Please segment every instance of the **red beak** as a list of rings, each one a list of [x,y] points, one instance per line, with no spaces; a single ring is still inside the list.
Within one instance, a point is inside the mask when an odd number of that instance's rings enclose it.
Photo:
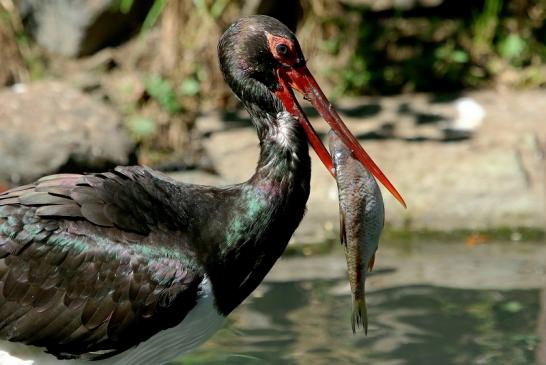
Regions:
[[[279,68],[278,75],[281,86],[276,93],[283,103],[288,112],[298,117],[303,126],[311,145],[316,152],[323,163],[333,176],[335,177],[332,160],[330,155],[300,107],[291,89],[293,89],[303,94],[306,100],[310,101],[314,107],[322,117],[338,135],[345,145],[351,150],[353,154],[391,193],[405,208],[406,203],[398,191],[362,147],[352,133],[348,129],[322,91],[306,66],[300,66],[295,68],[288,67],[284,68]]]

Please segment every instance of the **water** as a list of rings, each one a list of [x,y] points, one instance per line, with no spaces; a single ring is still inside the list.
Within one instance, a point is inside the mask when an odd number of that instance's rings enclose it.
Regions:
[[[378,365],[465,365],[474,364],[497,365],[536,365],[535,352],[541,339],[536,335],[538,318],[540,311],[540,291],[536,289],[504,290],[486,290],[452,289],[427,285],[410,285],[373,291],[368,294],[369,331],[366,337],[363,332],[352,333],[350,325],[351,298],[345,289],[348,284],[345,278],[322,280],[302,280],[287,282],[265,283],[240,307],[231,315],[228,324],[205,345],[182,359],[182,365],[221,364],[254,365],[258,364],[289,365],[371,364]]]

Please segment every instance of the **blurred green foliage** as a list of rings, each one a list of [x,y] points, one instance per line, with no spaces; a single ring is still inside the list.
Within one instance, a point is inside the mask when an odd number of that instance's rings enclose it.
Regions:
[[[322,2],[327,5],[324,0],[302,0],[302,4],[307,4],[306,22],[310,19],[324,28],[336,29],[302,42],[311,43],[321,52],[321,71],[328,76],[338,95],[351,94],[388,94],[419,91],[450,92],[462,89],[488,86],[510,74],[511,86],[540,86],[546,84],[546,77],[541,67],[546,59],[546,0],[445,0],[435,7],[418,7],[407,10],[396,9],[376,11],[355,2],[343,2],[330,7],[332,11],[326,14],[314,14],[312,4]],[[233,0],[190,0],[196,17],[216,20]],[[151,30],[164,10],[168,0],[155,0],[153,5],[142,27],[143,31]],[[187,96],[199,94],[193,81],[208,78],[199,77],[188,79],[177,92]],[[135,0],[119,0],[119,10],[127,12]],[[342,65],[335,59],[344,59]]]
[[[176,92],[174,87],[170,81],[163,77],[157,74],[152,74],[145,82],[145,88],[147,92],[151,97],[157,101],[162,108],[170,114],[174,114],[182,111],[182,107],[178,101]]]
[[[125,14],[129,13],[134,2],[134,0],[119,0],[119,4],[118,6],[121,13]]]
[[[364,6],[350,5],[360,3],[351,1],[330,4],[325,0],[301,0],[306,10],[303,26],[310,20],[327,31],[321,34],[311,32],[311,39],[301,39],[303,44],[317,49],[320,54],[322,71],[336,88],[336,94],[387,94],[418,91],[446,92],[488,86],[493,82],[509,78],[510,86],[541,86],[546,84],[546,77],[543,64],[546,60],[546,0],[445,0],[435,7],[419,7],[407,10],[396,9],[376,11]],[[219,19],[229,7],[242,8],[243,4],[235,0],[188,0],[191,16],[216,22],[219,28],[225,28]],[[170,86],[177,98],[202,95],[197,83],[208,79],[212,71],[194,60],[192,73],[179,88]],[[32,78],[42,78],[47,72],[47,66],[42,57],[31,49],[28,37],[22,32],[18,35],[19,45],[28,51],[23,53]],[[153,0],[153,4],[142,26],[143,33],[156,26],[162,14],[168,11],[169,0]],[[170,114],[178,108],[169,93],[160,90],[164,85],[155,80],[149,87],[163,94],[151,93]],[[129,13],[136,0],[119,0],[113,5],[123,13]],[[325,14],[314,13],[312,4],[323,2],[330,11]]]
[[[133,140],[137,142],[141,142],[145,140],[156,133],[157,129],[156,121],[150,117],[134,114],[127,119],[126,126]]]
[[[150,29],[155,25],[161,14],[167,2],[167,0],[155,0],[153,5],[143,23],[142,28],[143,31],[146,31]],[[124,0],[127,1],[129,0]]]
[[[30,79],[35,80],[42,79],[46,76],[47,72],[47,63],[45,59],[41,53],[38,49],[32,47],[32,41],[28,35],[22,31],[15,35],[17,36],[17,42],[23,56],[25,64],[29,72]]]
[[[334,56],[338,55],[347,44],[357,44],[345,67],[327,70],[330,77],[337,84],[337,94],[359,94],[366,93],[385,94],[415,91],[449,91],[486,86],[508,72],[526,72],[527,77],[519,77],[513,86],[537,86],[546,84],[546,77],[541,68],[546,60],[546,2],[541,0],[528,0],[514,1],[490,0],[460,3],[448,0],[436,8],[376,12],[364,7],[345,6],[341,15],[321,20],[325,25],[337,27],[338,31],[331,39],[323,40],[320,49]],[[356,37],[356,42],[350,42],[352,37]]]

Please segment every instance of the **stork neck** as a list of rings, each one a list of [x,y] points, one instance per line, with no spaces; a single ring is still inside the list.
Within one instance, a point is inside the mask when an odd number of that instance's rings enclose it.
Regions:
[[[250,182],[255,184],[265,180],[278,185],[309,182],[310,162],[307,141],[302,127],[296,119],[287,112],[283,111],[278,113],[270,123],[261,123],[258,125],[265,126],[258,130],[258,135],[260,139],[260,156],[256,171]],[[273,119],[272,115],[267,117]]]
[[[214,288],[217,308],[225,315],[234,309],[262,280],[283,252],[290,238],[302,219],[309,194],[310,176],[310,161],[307,142],[303,129],[299,123],[286,112],[281,112],[262,132],[260,138],[261,149],[259,162],[255,173],[247,183],[239,185],[233,203],[229,204],[223,241],[214,257],[214,265],[209,266],[208,273]]]

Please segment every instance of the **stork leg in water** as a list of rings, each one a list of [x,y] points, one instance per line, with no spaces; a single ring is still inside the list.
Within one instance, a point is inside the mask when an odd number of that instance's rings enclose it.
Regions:
[[[303,216],[309,193],[310,174],[309,141],[331,172],[332,163],[328,153],[301,110],[291,90],[303,93],[361,162],[401,200],[399,195],[343,124],[307,69],[304,58],[295,36],[280,22],[265,16],[253,16],[237,20],[222,36],[218,49],[221,68],[226,81],[251,115],[260,141],[260,158],[254,175],[245,183],[224,187],[201,186],[179,183],[147,167],[119,167],[109,172],[86,175],[64,174],[45,177],[34,183],[7,191],[0,195],[0,330],[2,363],[33,365],[96,363],[100,364],[133,365],[163,364],[204,342],[222,325],[223,319],[255,289],[282,253]]]

